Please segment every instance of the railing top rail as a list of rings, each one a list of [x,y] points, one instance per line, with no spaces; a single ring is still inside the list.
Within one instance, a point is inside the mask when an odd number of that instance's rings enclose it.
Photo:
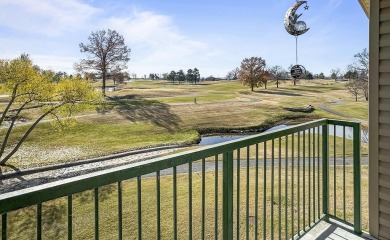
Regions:
[[[335,125],[345,126],[350,127],[360,127],[361,123],[360,122],[356,122],[340,120],[328,119],[328,124]]]
[[[328,124],[327,118],[301,124],[280,130],[276,130],[271,132],[258,134],[244,138],[189,151],[170,155],[127,165],[84,175],[41,185],[0,195],[0,214],[51,200],[98,187],[152,173],[212,156],[244,147],[263,142],[295,133],[311,128]],[[331,120],[335,123],[337,121]]]

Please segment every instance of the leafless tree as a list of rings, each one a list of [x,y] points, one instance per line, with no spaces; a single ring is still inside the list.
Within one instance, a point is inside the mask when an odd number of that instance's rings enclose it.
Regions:
[[[357,79],[361,81],[360,82],[361,91],[364,95],[364,96],[367,102],[369,97],[368,94],[368,83],[369,63],[369,54],[366,48],[363,51],[354,55],[355,61],[354,63],[349,66],[348,67],[349,71],[356,72],[357,72]]]
[[[270,79],[271,77],[275,81],[278,89],[280,83],[283,81],[284,83],[285,74],[286,76],[286,71],[282,66],[278,65],[274,66],[267,70],[270,75]]]
[[[236,80],[238,77],[239,68],[238,67],[234,69],[229,72],[228,73],[226,77],[227,80]]]
[[[89,42],[87,44],[79,43],[80,51],[87,54],[87,58],[80,61],[80,66],[85,69],[95,70],[101,75],[103,83],[102,88],[103,94],[105,97],[106,78],[110,75],[112,71],[122,70],[127,68],[127,63],[129,60],[129,54],[131,50],[126,46],[124,40],[123,36],[120,35],[114,30],[107,29],[109,30],[100,30],[92,33],[88,38]]]
[[[243,84],[244,85],[250,86],[251,90],[254,91],[254,87],[258,87],[263,85],[265,82],[266,77],[267,73],[265,69],[266,65],[266,62],[260,57],[252,57],[250,58],[245,58],[241,63],[241,65],[238,74],[238,78]]]
[[[355,97],[355,101],[357,102],[357,99],[359,94],[361,90],[361,87],[362,81],[361,81],[357,79],[351,79],[353,80],[349,80],[347,84],[346,82],[346,86],[349,92]]]
[[[336,68],[338,69],[333,69],[329,72],[331,72],[331,78],[333,78],[336,82],[338,78],[341,74],[341,72],[340,68]]]

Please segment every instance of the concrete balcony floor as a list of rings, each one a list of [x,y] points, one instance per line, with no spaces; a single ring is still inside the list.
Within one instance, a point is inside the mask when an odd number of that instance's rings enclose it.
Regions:
[[[355,235],[352,228],[341,223],[333,220],[332,219],[330,223],[322,221],[317,224],[300,239],[309,240],[315,240],[313,239],[320,240],[359,240],[366,239],[373,240],[376,239],[364,233],[360,236]]]

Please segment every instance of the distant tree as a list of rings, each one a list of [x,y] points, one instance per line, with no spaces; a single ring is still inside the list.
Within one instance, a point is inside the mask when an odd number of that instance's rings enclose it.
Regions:
[[[57,82],[53,82],[52,77],[48,75],[48,71],[41,72],[35,67],[27,55],[13,60],[0,60],[0,92],[10,96],[8,101],[0,114],[0,139],[0,165],[5,165],[7,162],[18,150],[38,124],[46,117],[50,117],[60,125],[70,123],[70,118],[61,118],[67,116],[71,116],[73,111],[81,105],[77,102],[94,100],[96,96],[93,86],[83,79],[77,78],[62,77]],[[37,109],[36,115],[31,115],[31,123],[17,131],[13,131],[16,123],[21,117],[25,111],[30,108]]]
[[[185,74],[183,70],[179,70],[176,75],[177,81],[178,79],[179,84],[182,82],[184,82],[186,78]]]
[[[195,84],[200,81],[200,73],[198,69],[196,68],[194,68],[193,72],[194,76],[194,80]]]
[[[276,65],[267,70],[270,75],[270,78],[274,80],[275,80],[278,89],[280,83],[283,81],[284,82],[285,82],[284,79],[285,79],[286,71],[283,67],[279,65]]]
[[[177,73],[176,72],[172,70],[167,76],[167,80],[172,82],[174,85],[174,83],[176,79],[176,75]]]
[[[94,81],[94,80],[96,77],[95,73],[91,72],[86,72],[84,76],[84,78],[88,81]]]
[[[57,72],[56,72],[53,78],[54,83],[55,82],[59,82],[61,79],[69,77],[69,76],[64,70],[63,72],[61,71]]]
[[[349,79],[347,80],[354,79],[358,79],[358,72],[355,70],[349,69],[351,70],[349,70],[344,74],[344,78]]]
[[[162,79],[165,80],[167,80],[168,73],[163,73],[162,75]]]
[[[349,92],[355,97],[355,101],[357,102],[357,99],[359,94],[361,90],[361,83],[363,82],[357,79],[351,79],[353,80],[349,80],[347,84],[345,85]]]
[[[341,72],[340,68],[336,68],[338,69],[333,69],[329,72],[331,72],[331,78],[335,80],[336,82],[338,78],[339,77]]]
[[[191,84],[194,83],[195,79],[194,80],[195,76],[194,73],[192,69],[188,69],[187,72],[186,76],[185,77],[188,83],[189,81]]]
[[[203,80],[208,81],[215,81],[218,79],[211,75]]]
[[[105,96],[106,80],[107,76],[110,75],[111,71],[115,69],[119,69],[122,70],[127,68],[127,63],[129,60],[129,54],[131,50],[125,45],[124,38],[119,33],[114,30],[107,29],[109,30],[100,30],[92,33],[88,38],[89,42],[87,44],[81,43],[79,45],[81,53],[87,53],[87,58],[80,61],[80,67],[84,69],[88,69],[97,71],[101,75],[103,83],[102,86],[102,90],[103,96]]]
[[[243,83],[241,84],[246,85],[250,87],[252,92],[253,90],[254,92],[254,87],[258,87],[263,85],[267,74],[265,69],[266,65],[266,62],[260,57],[253,57],[249,58],[245,58],[241,63],[241,65],[238,74],[238,79]]]
[[[227,76],[226,74],[226,79],[229,80],[234,80],[238,79],[238,75],[239,69],[238,67],[228,72]]]
[[[111,75],[110,75],[112,79],[114,82],[114,84],[120,84],[124,83],[124,80],[129,77],[128,73],[127,72],[123,72],[119,69],[117,69],[112,71],[111,70]]]
[[[309,80],[315,79],[314,78],[314,77],[312,73],[311,72],[307,72],[305,78]]]
[[[321,79],[325,79],[325,77],[324,73],[321,72],[318,76],[320,80]]]
[[[155,74],[154,73],[150,73],[149,75],[149,79],[154,80],[155,78]]]

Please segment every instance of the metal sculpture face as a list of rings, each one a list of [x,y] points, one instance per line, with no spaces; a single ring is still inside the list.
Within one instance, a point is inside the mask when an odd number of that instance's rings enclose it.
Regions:
[[[303,34],[307,32],[310,28],[307,28],[306,23],[303,21],[298,21],[298,19],[302,14],[297,15],[296,12],[300,6],[307,3],[307,1],[297,1],[293,6],[289,8],[285,15],[284,24],[286,31],[290,34],[294,36],[298,36]],[[306,5],[305,10],[309,9]]]
[[[290,72],[292,77],[296,79],[300,79],[305,77],[306,75],[306,68],[305,70],[304,66],[300,65],[296,65],[292,67]]]

